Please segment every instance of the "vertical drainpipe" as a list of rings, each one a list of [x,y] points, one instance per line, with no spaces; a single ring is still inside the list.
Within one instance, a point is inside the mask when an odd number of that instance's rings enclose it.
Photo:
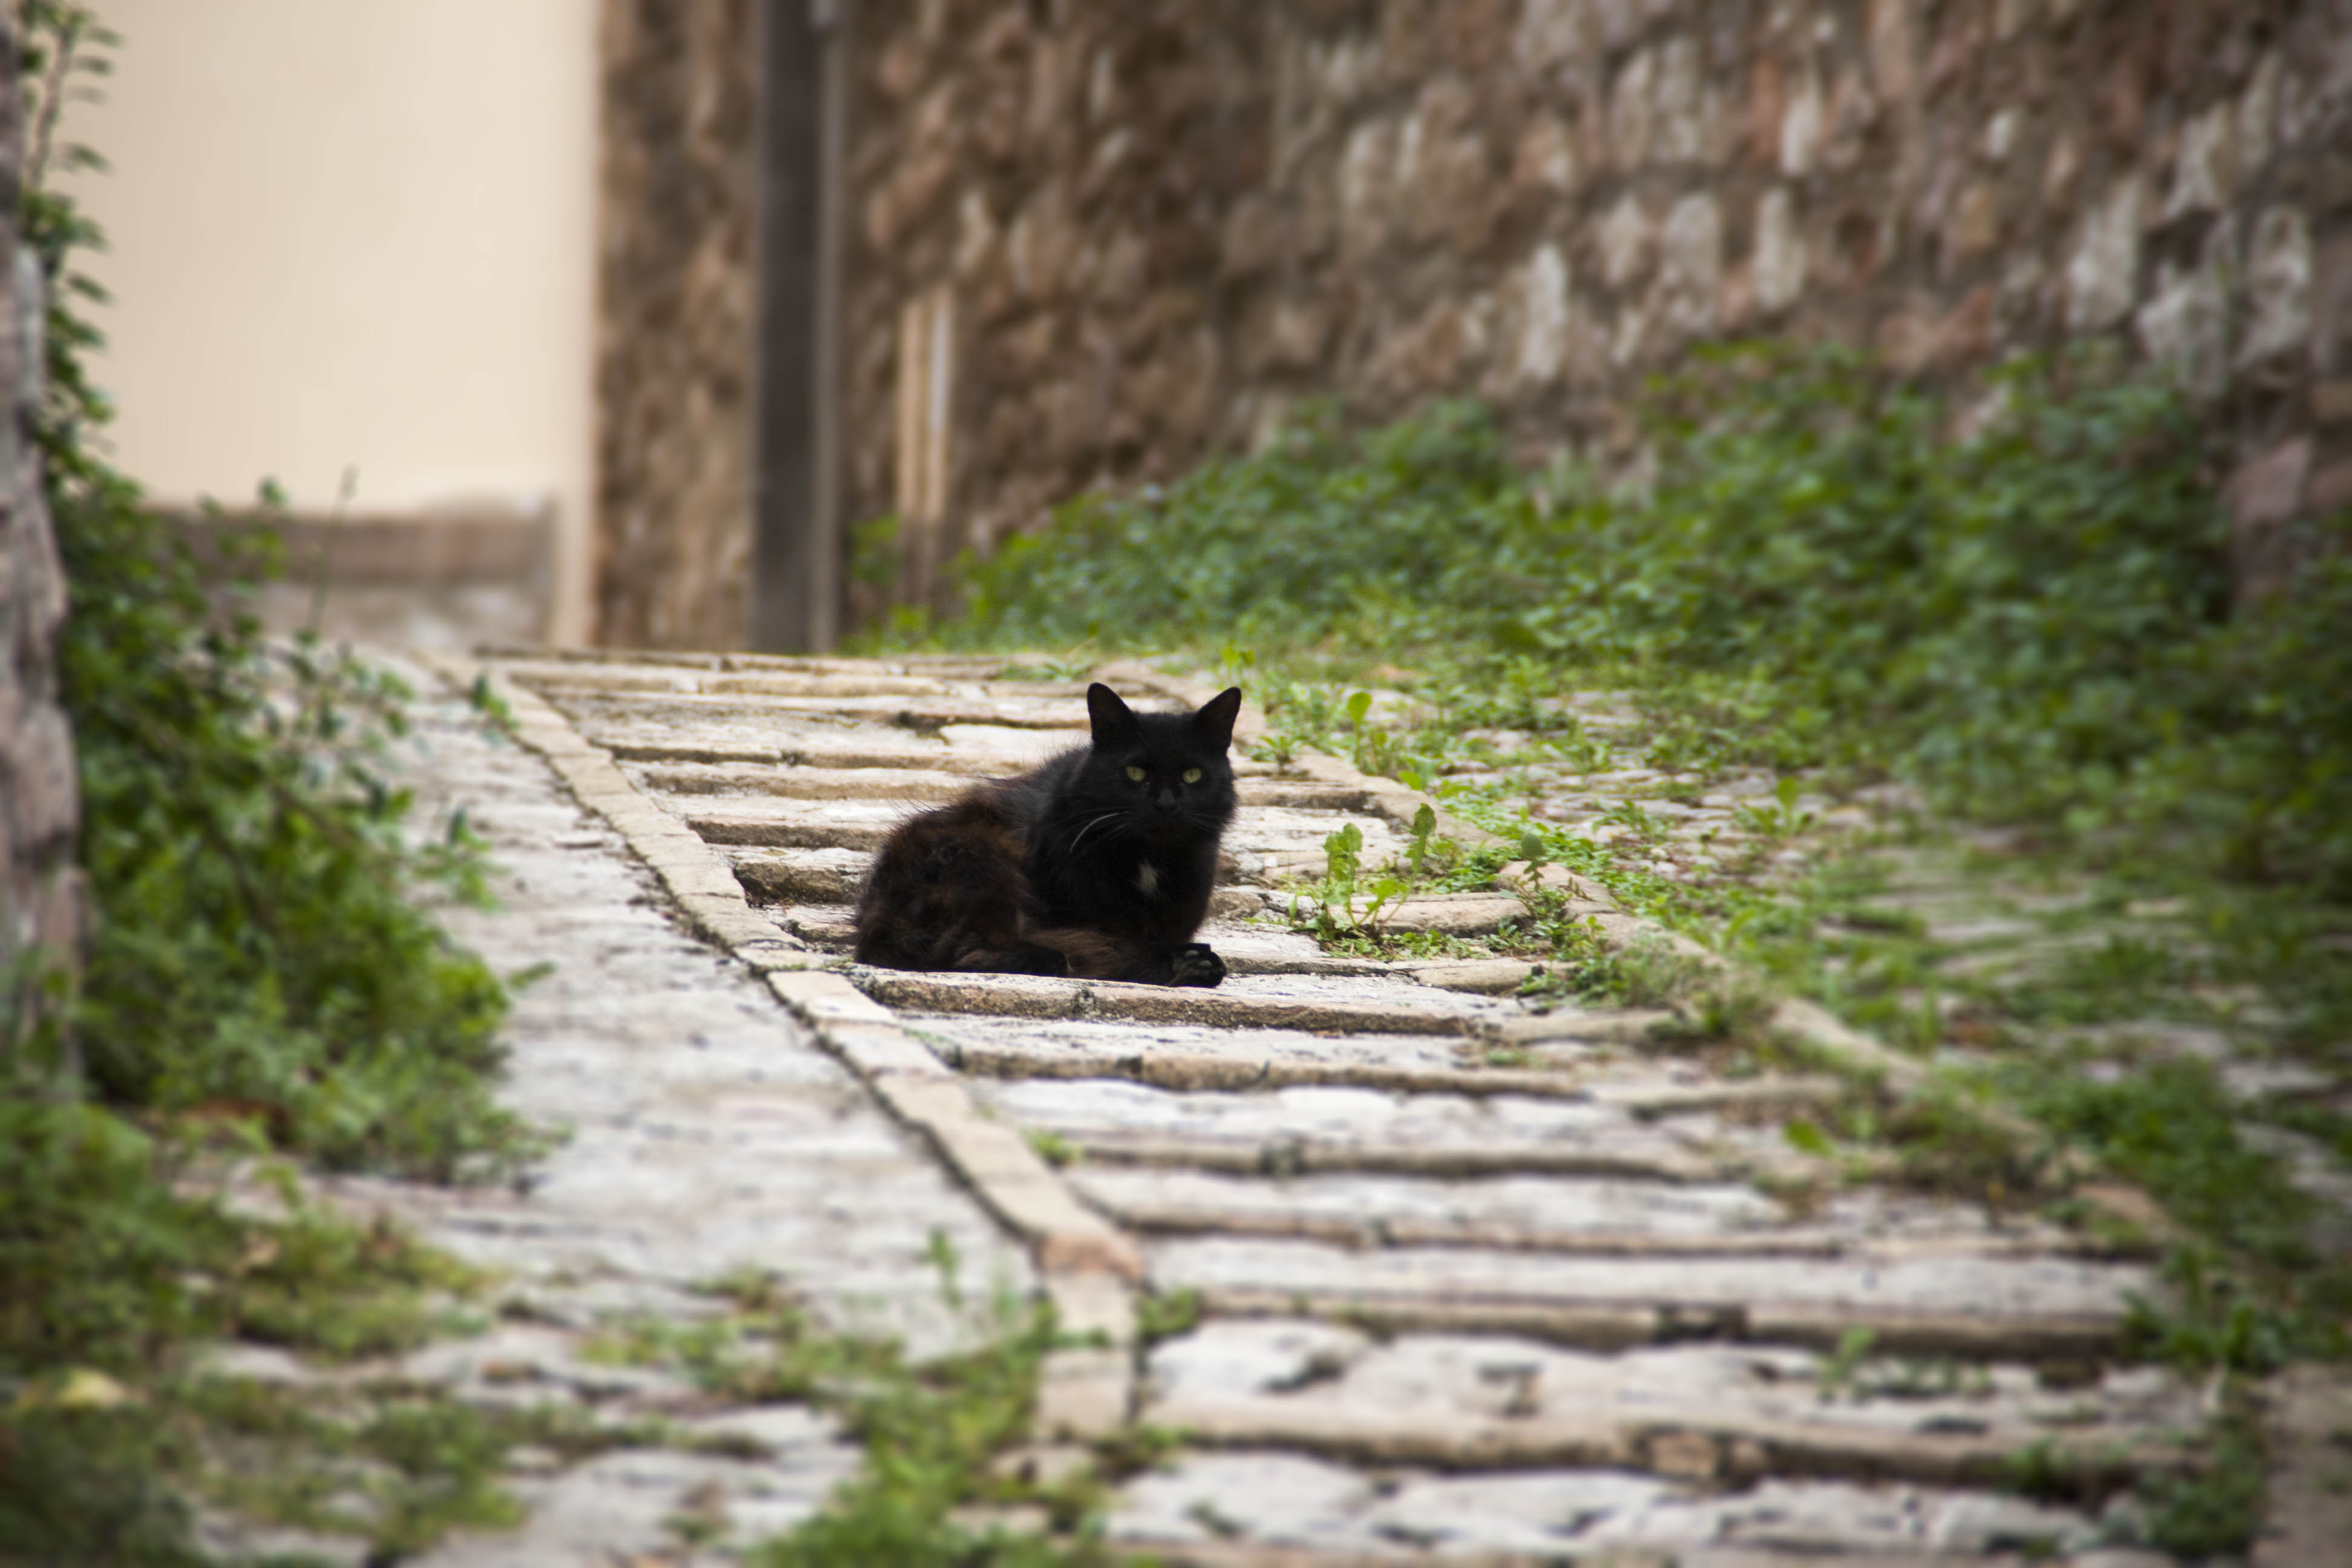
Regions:
[[[853,0],[811,0],[823,37],[819,105],[817,262],[814,340],[811,368],[814,383],[812,534],[808,554],[810,588],[810,647],[814,651],[830,650],[838,637],[846,586],[842,552],[845,525],[842,492],[842,466],[845,448],[842,384],[845,311],[844,279],[849,119]]]
[[[842,584],[839,554],[839,368],[841,174],[848,80],[845,0],[764,0],[759,10],[759,59],[756,376],[753,425],[755,485],[749,639],[752,647],[772,651],[817,651],[835,639]]]

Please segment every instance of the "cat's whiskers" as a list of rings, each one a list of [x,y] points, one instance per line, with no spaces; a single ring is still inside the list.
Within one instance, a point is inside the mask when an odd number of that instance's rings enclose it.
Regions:
[[[1106,822],[1111,821],[1124,816],[1122,812],[1113,811],[1097,815],[1080,828],[1068,846],[1067,852],[1074,854],[1093,831]]]

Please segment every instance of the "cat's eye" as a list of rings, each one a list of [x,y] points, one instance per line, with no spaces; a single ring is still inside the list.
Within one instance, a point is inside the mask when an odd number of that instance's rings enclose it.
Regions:
[[[1181,774],[1182,781],[1186,784],[1197,784],[1202,776],[1202,770],[1196,767],[1184,769]]]
[[[1146,771],[1142,766],[1130,764],[1125,768],[1126,776],[1131,781],[1139,783],[1143,782],[1146,776]]]

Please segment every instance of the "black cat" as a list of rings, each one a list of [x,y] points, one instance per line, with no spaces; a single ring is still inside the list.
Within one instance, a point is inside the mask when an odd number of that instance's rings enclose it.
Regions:
[[[858,905],[856,957],[861,963],[899,969],[989,971],[1214,987],[1224,977],[1224,964],[1209,947],[1192,940],[1207,911],[1223,833],[1236,807],[1228,750],[1242,693],[1230,688],[1191,714],[1138,713],[1098,682],[1087,689],[1092,744],[1055,756],[1026,774],[978,784],[950,803],[900,824],[886,839]]]

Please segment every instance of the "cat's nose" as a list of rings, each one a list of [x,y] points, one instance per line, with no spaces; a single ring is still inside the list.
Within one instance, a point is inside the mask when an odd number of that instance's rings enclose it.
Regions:
[[[1173,790],[1162,790],[1156,795],[1155,803],[1158,809],[1163,811],[1170,811],[1174,809],[1178,803],[1178,796]]]

